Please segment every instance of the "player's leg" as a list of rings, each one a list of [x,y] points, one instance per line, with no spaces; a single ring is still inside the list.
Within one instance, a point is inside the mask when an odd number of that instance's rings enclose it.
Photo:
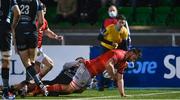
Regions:
[[[2,51],[2,55],[1,53],[2,57],[2,70],[1,71],[2,75],[3,89],[3,94],[7,96],[8,95],[9,83],[9,71],[10,57],[9,53],[7,52]]]
[[[43,53],[42,48],[38,48],[37,51],[37,56],[35,60],[35,66],[34,66],[37,73],[39,73],[41,68],[42,62],[44,58],[44,54]]]
[[[35,66],[36,64],[36,68],[37,70],[39,66],[40,67],[41,62],[43,65],[43,67],[39,69],[41,70],[38,72],[39,79],[40,78],[41,79],[51,70],[54,65],[53,61],[52,60],[52,59],[42,52],[41,51],[36,60]]]
[[[73,78],[73,79],[70,84],[67,85],[63,84],[58,84],[47,86],[47,90],[49,91],[58,92],[63,92],[72,93],[77,90],[79,90],[86,86],[86,85],[90,83],[91,79],[91,76],[89,72],[86,67],[85,67],[83,63],[81,63],[78,69],[77,70],[77,71],[74,77]]]
[[[28,56],[30,60],[31,66],[30,65],[27,69],[27,73],[33,78],[35,82],[45,93],[45,96],[47,92],[46,88],[39,78],[36,74],[37,74],[34,68],[35,59],[37,54],[37,32],[35,31],[33,32],[32,33],[27,35],[26,38],[27,36],[27,46],[29,55]]]
[[[29,51],[31,63],[33,65],[36,72],[37,73],[39,73],[40,69],[40,67],[41,63],[35,61],[35,60],[38,56],[37,57],[38,53],[38,49],[30,48]],[[28,82],[33,79],[31,77],[29,74],[28,75],[26,71],[26,81]],[[36,51],[35,52],[35,50],[36,50]]]
[[[35,62],[35,59],[37,55],[37,49],[35,48],[29,48],[29,56],[32,64],[36,63]]]
[[[2,31],[1,29],[0,38],[0,48],[2,60],[2,66],[1,73],[2,77],[3,89],[3,95],[6,97],[8,97],[9,85],[9,67],[10,63],[11,49],[11,33],[9,31],[5,29],[7,31]]]
[[[21,60],[25,67],[28,74],[34,79],[35,83],[39,85],[41,82],[37,77],[36,74],[36,72],[33,65],[32,65],[29,55],[29,50],[27,49],[28,50],[19,51],[19,55],[21,59]]]
[[[53,68],[54,64],[51,58],[45,55],[45,57],[42,62],[44,65],[44,66],[41,70],[39,74],[40,78],[42,78]]]
[[[26,69],[26,71],[30,76],[31,77],[34,79],[35,83],[39,86],[41,86],[42,89],[45,89],[45,87],[40,80],[36,75],[36,72],[34,68],[34,64],[31,63],[34,62],[33,59],[34,58],[36,54],[35,51],[36,51],[35,49],[37,46],[37,36],[33,35],[33,33],[31,34],[25,34],[20,31],[18,32],[16,32],[16,42],[17,48],[19,52],[19,55]]]

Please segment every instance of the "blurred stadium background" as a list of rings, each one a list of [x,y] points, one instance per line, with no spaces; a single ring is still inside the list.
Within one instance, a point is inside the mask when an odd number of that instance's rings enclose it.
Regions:
[[[141,48],[143,52],[143,58],[136,63],[136,69],[129,69],[125,75],[125,84],[128,95],[131,95],[127,98],[132,99],[180,99],[180,35],[180,0],[119,0],[118,8],[119,12],[125,15],[127,19],[130,29],[132,41],[133,46]],[[49,27],[55,32],[64,36],[65,41],[61,43],[54,40],[51,40],[45,37],[43,43],[48,46],[58,46],[62,44],[65,46],[90,46],[90,59],[98,55],[100,51],[98,46],[99,44],[97,38],[103,19],[108,17],[107,12],[107,5],[101,6],[100,0],[77,0],[80,2],[85,1],[92,2],[92,5],[87,5],[91,3],[87,3],[83,5],[78,5],[78,10],[83,6],[88,6],[84,10],[88,12],[91,9],[97,9],[97,17],[93,23],[90,23],[91,21],[84,19],[73,19],[79,22],[73,26],[69,21],[56,22],[52,21],[56,14],[56,8],[57,4],[52,0],[41,0],[46,4],[47,8],[47,12],[46,16],[45,16],[49,23]],[[74,94],[67,96],[60,96],[59,99],[76,99],[78,100],[83,98],[86,99],[118,99],[118,93],[116,89],[112,90],[105,90],[105,92],[99,92],[95,90],[88,90],[81,94]],[[48,99],[57,99],[57,97],[45,97]],[[136,2],[135,6],[132,5],[132,1]],[[38,97],[35,99],[44,98],[44,97]],[[80,12],[76,13],[80,15]]]
[[[180,6],[179,0],[116,0],[119,1],[118,7],[119,13],[123,14],[126,16],[132,35],[132,44],[135,46],[175,46],[180,44],[179,28],[180,24]],[[47,12],[46,17],[49,23],[50,28],[51,28],[56,32],[60,34],[63,34],[65,38],[65,45],[98,45],[97,36],[103,20],[108,17],[107,9],[108,5],[108,4],[104,6],[101,6],[100,0],[86,0],[86,2],[93,2],[91,3],[84,3],[84,5],[78,5],[78,9],[77,13],[79,17],[78,18],[73,20],[78,20],[78,24],[72,25],[67,21],[56,22],[52,22],[55,17],[56,13],[56,2],[48,0],[44,0],[44,2],[47,6]],[[86,19],[82,19],[80,15],[81,11],[87,12],[91,9],[95,10],[96,7],[97,12],[97,17],[93,17],[96,18],[93,24],[91,24],[88,18]],[[52,41],[48,39],[44,39],[44,44],[59,44],[59,43]],[[131,1],[136,1],[136,6],[132,5]],[[82,41],[78,41],[80,37],[82,40],[83,38],[83,43]],[[78,2],[81,2],[85,0],[83,0],[78,0]],[[88,16],[92,16],[94,15],[90,15]]]

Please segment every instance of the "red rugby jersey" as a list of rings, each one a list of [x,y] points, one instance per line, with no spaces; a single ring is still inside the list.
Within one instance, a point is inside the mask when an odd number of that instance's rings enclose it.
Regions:
[[[111,50],[101,55],[96,58],[91,60],[87,60],[85,61],[85,65],[91,74],[93,76],[94,76],[101,73],[105,70],[105,66],[108,60],[111,58],[115,61],[115,66],[117,66],[117,71],[121,74],[123,74],[126,67],[127,67],[127,63],[124,59],[124,57],[126,53],[126,51],[121,50],[117,49],[115,50]]]

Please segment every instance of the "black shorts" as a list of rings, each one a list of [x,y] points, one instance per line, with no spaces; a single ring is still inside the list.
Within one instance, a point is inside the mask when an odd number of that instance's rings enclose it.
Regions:
[[[11,30],[10,25],[9,23],[3,23],[5,24],[0,23],[0,51],[7,51],[11,50],[11,41],[12,39],[10,31]]]
[[[21,51],[31,48],[36,48],[37,46],[37,32],[35,31],[30,32],[16,31],[16,37],[15,35],[16,41],[16,45],[18,50]]]

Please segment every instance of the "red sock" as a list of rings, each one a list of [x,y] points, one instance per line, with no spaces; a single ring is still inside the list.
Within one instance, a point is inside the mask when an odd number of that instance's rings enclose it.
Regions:
[[[47,91],[56,92],[62,91],[62,85],[60,84],[54,84],[56,85],[51,85],[47,86]]]

